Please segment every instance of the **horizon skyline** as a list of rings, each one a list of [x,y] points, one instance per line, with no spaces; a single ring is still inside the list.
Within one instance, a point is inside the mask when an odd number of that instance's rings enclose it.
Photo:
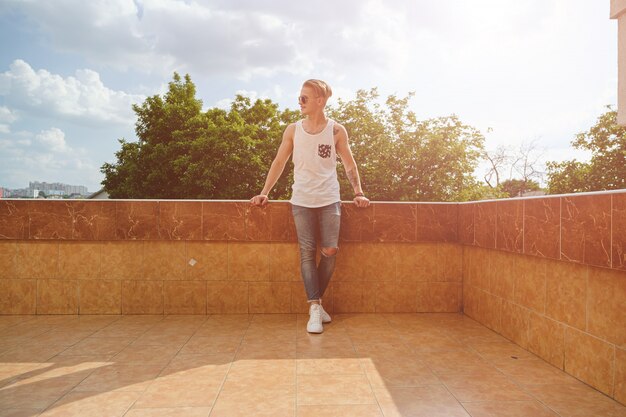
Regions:
[[[282,109],[297,108],[296,98],[302,81],[311,77],[327,80],[335,92],[329,103],[353,98],[357,90],[377,87],[381,97],[395,94],[402,97],[414,90],[410,106],[420,120],[456,114],[463,123],[477,128],[485,135],[485,149],[494,150],[499,146],[518,147],[535,139],[544,153],[541,161],[586,160],[589,154],[570,147],[576,134],[588,130],[609,105],[617,105],[617,22],[609,18],[610,5],[589,0],[508,1],[480,0],[467,5],[459,1],[436,5],[425,0],[396,2],[392,8],[377,0],[358,2],[351,0],[332,6],[333,14],[324,12],[332,2],[326,0],[303,16],[298,5],[287,2],[240,2],[233,4],[219,0],[196,3],[174,0],[145,3],[139,0],[112,0],[98,4],[66,0],[55,5],[22,0],[0,4],[0,35],[13,41],[0,51],[0,179],[7,188],[17,188],[32,175],[66,183],[82,182],[90,189],[101,189],[101,164],[114,161],[119,138],[135,141],[133,103],[141,103],[148,96],[164,93],[174,71],[191,75],[204,108],[228,107],[237,93],[255,99],[268,97]],[[484,162],[474,174],[483,182]]]

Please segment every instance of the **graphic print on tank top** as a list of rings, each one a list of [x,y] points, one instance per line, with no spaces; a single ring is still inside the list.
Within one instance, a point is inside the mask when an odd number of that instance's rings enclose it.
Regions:
[[[318,156],[322,157],[323,158],[330,158],[331,154],[331,145],[323,144],[319,144],[318,147]]]

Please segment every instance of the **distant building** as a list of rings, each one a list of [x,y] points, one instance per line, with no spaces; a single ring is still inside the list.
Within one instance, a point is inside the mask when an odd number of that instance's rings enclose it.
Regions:
[[[21,189],[14,189],[8,190],[9,192],[9,196],[12,198],[20,198],[20,197],[24,198],[28,197],[32,197],[32,195],[29,189],[28,188],[25,188]]]
[[[33,195],[33,190],[43,191],[47,196],[56,195],[64,196],[65,195],[78,194],[86,196],[89,195],[88,189],[84,186],[80,186],[70,185],[59,183],[54,183],[40,182],[34,181],[36,182],[29,182],[29,190],[31,190],[30,195]]]
[[[103,189],[101,189],[96,192],[92,194],[87,197],[89,199],[109,199],[109,194]]]
[[[20,189],[11,189],[0,187],[0,198],[42,198],[39,193],[43,193],[46,198],[85,198],[90,194],[87,187],[78,185],[71,185],[59,183],[36,182],[29,182],[29,187]]]

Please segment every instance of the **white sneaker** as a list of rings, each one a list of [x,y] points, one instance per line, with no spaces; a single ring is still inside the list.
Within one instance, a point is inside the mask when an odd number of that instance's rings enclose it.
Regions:
[[[321,315],[322,323],[329,323],[332,321],[330,316],[324,309],[322,305],[323,304],[320,304],[321,310]]]
[[[310,333],[322,333],[323,331],[321,312],[323,311],[320,304],[311,303],[309,311],[310,316],[309,320],[307,324],[307,331]]]

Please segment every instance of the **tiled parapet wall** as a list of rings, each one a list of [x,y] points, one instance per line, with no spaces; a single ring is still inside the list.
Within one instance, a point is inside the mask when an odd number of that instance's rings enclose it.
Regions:
[[[89,241],[134,240],[243,241],[296,242],[296,238],[290,204],[286,202],[273,202],[262,208],[251,206],[248,202],[234,201],[222,201],[110,200],[106,201],[58,200],[0,200],[0,239],[11,240],[66,240]],[[369,208],[359,209],[348,203],[343,205],[341,240],[353,242],[457,242],[457,215],[458,205],[454,203],[373,203]]]
[[[226,313],[306,313],[308,306],[301,277],[297,243],[287,242],[187,241],[23,241],[0,240],[0,314],[203,314]],[[460,312],[462,297],[462,249],[458,244],[436,243],[397,243],[345,242],[341,246],[335,273],[324,297],[324,306],[331,312]]]
[[[626,191],[622,190],[615,192],[605,192],[535,198],[530,198],[464,203],[459,203],[459,243],[465,245],[511,252],[626,271]]]
[[[289,203],[273,202],[264,208],[252,207],[248,202],[216,201],[88,201],[0,200],[0,314],[144,314],[277,313],[306,312],[307,304],[299,269],[299,254]],[[324,297],[324,305],[332,312],[457,312],[461,310],[461,248],[457,243],[457,204],[375,203],[365,209],[359,209],[348,203],[343,205],[340,252],[335,275]]]
[[[464,313],[547,361],[626,405],[626,191],[615,192],[492,201],[459,204],[459,241],[463,246],[463,293]]]
[[[612,269],[497,250],[465,246],[463,258],[463,293],[464,313],[552,364],[626,405],[626,271]],[[546,383],[551,383],[550,376],[546,374]]]

